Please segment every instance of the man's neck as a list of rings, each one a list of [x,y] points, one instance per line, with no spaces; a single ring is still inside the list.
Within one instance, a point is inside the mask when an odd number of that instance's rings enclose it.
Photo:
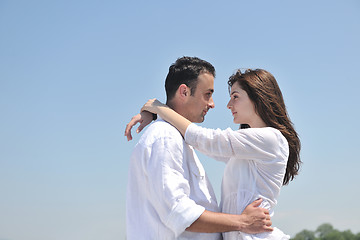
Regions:
[[[166,104],[167,106],[175,111],[176,111],[174,105],[171,101],[166,101]]]
[[[171,101],[167,101],[166,104],[167,106],[185,118],[189,120],[187,117],[185,112],[183,110],[185,109],[180,108],[182,107],[177,104],[176,103],[176,102]]]

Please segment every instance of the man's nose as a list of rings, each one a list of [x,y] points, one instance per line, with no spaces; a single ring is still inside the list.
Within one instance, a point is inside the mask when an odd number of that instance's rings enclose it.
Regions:
[[[208,105],[210,109],[211,108],[214,108],[215,106],[212,96]]]

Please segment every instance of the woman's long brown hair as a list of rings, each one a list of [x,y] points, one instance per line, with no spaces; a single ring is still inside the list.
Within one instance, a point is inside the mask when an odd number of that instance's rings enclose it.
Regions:
[[[281,91],[274,76],[265,70],[261,69],[257,69],[253,70],[249,69],[243,73],[239,70],[228,79],[229,90],[236,81],[242,89],[246,91],[251,101],[254,103],[255,109],[267,126],[278,129],[284,136],[287,140],[289,145],[289,156],[287,164],[286,171],[283,182],[283,185],[287,185],[291,181],[292,181],[299,171],[301,162],[300,157],[300,149],[301,147],[300,140],[288,115]]]

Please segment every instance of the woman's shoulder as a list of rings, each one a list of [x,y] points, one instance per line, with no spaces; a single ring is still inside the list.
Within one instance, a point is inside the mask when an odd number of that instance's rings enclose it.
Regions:
[[[265,138],[277,138],[283,136],[281,132],[277,129],[272,127],[264,127],[260,128],[248,128],[236,130],[245,134],[250,134],[262,136]]]
[[[276,146],[285,147],[289,144],[288,143],[286,139],[283,135],[278,129],[271,127],[265,127],[261,128],[250,128],[237,130],[240,132],[252,138],[256,141],[261,142],[269,146],[275,147]]]
[[[287,157],[289,153],[289,149],[288,142],[284,135],[281,132],[281,131],[275,128],[271,127],[267,127],[263,129],[266,135],[270,145],[274,148],[274,150],[278,149],[283,155]]]
[[[267,128],[263,128],[267,131],[268,131],[269,135],[272,134],[275,139],[275,141],[282,143],[283,142],[287,144],[288,144],[288,143],[285,137],[281,132],[281,131],[275,128],[271,127],[265,127]]]

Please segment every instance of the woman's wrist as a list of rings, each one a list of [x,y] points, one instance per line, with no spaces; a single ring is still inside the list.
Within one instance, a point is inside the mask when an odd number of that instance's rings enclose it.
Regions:
[[[153,120],[156,120],[157,118],[157,114],[153,113],[152,112]]]

